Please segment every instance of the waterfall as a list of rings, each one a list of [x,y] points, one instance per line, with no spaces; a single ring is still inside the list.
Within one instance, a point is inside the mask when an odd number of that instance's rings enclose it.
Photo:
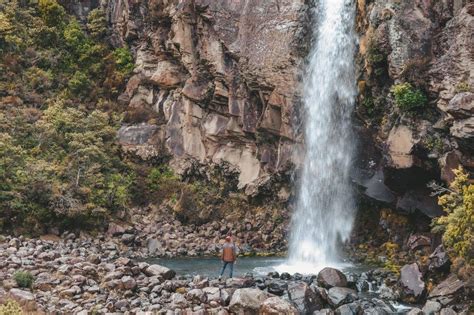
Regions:
[[[355,20],[355,5],[353,0],[320,0],[314,12],[317,23],[314,28],[314,44],[310,53],[303,91],[305,111],[305,142],[306,154],[301,176],[296,210],[292,218],[288,265],[295,272],[316,272],[323,267],[338,265],[338,244],[349,237],[353,221],[354,204],[352,195],[349,175],[353,158],[354,136],[350,121],[356,95],[354,60],[356,39],[354,28]]]

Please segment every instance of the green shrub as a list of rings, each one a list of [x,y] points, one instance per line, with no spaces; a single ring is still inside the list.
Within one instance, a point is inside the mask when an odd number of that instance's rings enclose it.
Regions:
[[[107,31],[107,21],[105,12],[101,9],[98,8],[91,11],[88,16],[87,27],[89,31],[90,34],[94,37],[98,39],[102,38],[106,35]]]
[[[88,91],[90,87],[91,83],[91,82],[88,77],[84,72],[80,71],[76,71],[69,81],[68,84],[70,91],[76,95],[85,95]]]
[[[153,191],[156,191],[164,188],[164,186],[172,185],[180,181],[179,179],[169,167],[165,166],[156,167],[151,170],[148,175],[147,180],[148,188]]]
[[[14,279],[20,287],[25,288],[31,288],[34,281],[34,278],[32,274],[27,271],[16,271],[14,275]]]
[[[10,299],[8,300],[7,300],[5,304],[1,305],[0,306],[0,315],[19,315],[23,314],[23,312],[21,306],[15,301]]]
[[[433,228],[433,232],[443,232],[443,242],[446,247],[452,256],[465,258],[472,263],[474,255],[474,184],[470,183],[467,172],[466,174],[461,167],[454,171],[456,176],[454,181],[450,185],[449,189],[444,189],[444,194],[438,198],[438,203],[446,213],[446,215],[434,219],[432,224]]]
[[[127,75],[133,71],[134,66],[133,57],[131,53],[128,48],[117,48],[113,53],[114,58],[116,66],[119,72],[123,74],[123,75]]]
[[[464,81],[458,83],[455,88],[456,93],[469,92],[471,91],[471,88],[468,82]]]
[[[56,0],[39,0],[39,10],[42,18],[48,26],[55,27],[62,27],[65,19],[66,13],[65,9],[59,4],[58,4]]]
[[[424,93],[420,90],[415,88],[409,83],[403,83],[392,86],[391,91],[394,95],[396,104],[401,110],[406,111],[413,111],[425,106],[427,102],[427,98]]]

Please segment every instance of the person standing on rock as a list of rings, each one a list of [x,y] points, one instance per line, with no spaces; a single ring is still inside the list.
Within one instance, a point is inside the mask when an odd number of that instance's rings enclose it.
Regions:
[[[226,236],[224,245],[223,245],[221,257],[223,264],[222,270],[220,274],[219,279],[222,277],[227,266],[229,266],[230,272],[230,278],[232,278],[233,274],[233,267],[237,257],[237,253],[235,244],[232,242],[232,238],[230,235]]]

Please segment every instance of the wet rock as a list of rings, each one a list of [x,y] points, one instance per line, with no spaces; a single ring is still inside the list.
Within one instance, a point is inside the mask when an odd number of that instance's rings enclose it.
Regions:
[[[295,305],[300,313],[311,313],[322,308],[323,303],[321,297],[309,287],[306,283],[302,282],[298,282],[294,283],[290,283],[288,286],[288,295],[290,299]]]
[[[423,313],[421,309],[415,307],[411,309],[407,314],[408,315],[423,315]]]
[[[356,291],[352,289],[346,288],[337,287],[333,287],[328,290],[328,301],[333,307],[337,308],[342,305],[350,303],[358,299],[358,296]]]
[[[229,306],[230,311],[238,314],[241,313],[246,313],[250,314],[257,313],[260,308],[261,304],[268,298],[268,294],[258,289],[248,288],[241,289],[237,289],[232,296]]]
[[[333,310],[329,309],[322,309],[318,311],[315,311],[314,310],[313,315],[333,315],[335,314]]]
[[[288,283],[284,281],[273,281],[268,285],[267,290],[268,292],[272,294],[279,296],[283,295],[285,291],[288,287]]]
[[[335,314],[338,315],[354,315],[362,313],[362,310],[360,304],[353,302],[355,303],[351,303],[343,305],[342,305],[335,310]]]
[[[318,284],[328,289],[332,287],[346,287],[347,285],[347,279],[345,275],[340,271],[336,269],[327,267],[320,271],[318,275],[317,280]]]
[[[274,315],[283,314],[294,315],[299,314],[298,310],[290,303],[278,297],[272,297],[267,299],[262,303],[262,304],[259,311],[259,314],[266,315]]]
[[[464,282],[459,279],[455,274],[453,274],[436,286],[429,294],[428,298],[439,302],[443,305],[447,305],[454,301],[457,296],[464,290]]]
[[[176,272],[175,271],[163,266],[155,264],[154,264],[152,265],[151,265],[145,269],[145,274],[146,274],[151,277],[152,276],[158,276],[168,280],[172,279],[176,274]]]
[[[402,299],[407,302],[415,302],[420,300],[423,296],[425,292],[425,284],[422,279],[422,275],[417,264],[414,263],[410,265],[406,265],[401,268],[400,275],[400,281],[399,281],[402,291]]]
[[[423,314],[428,315],[432,315],[436,314],[440,311],[442,307],[441,304],[435,301],[432,301],[428,300],[425,304],[422,309]]]

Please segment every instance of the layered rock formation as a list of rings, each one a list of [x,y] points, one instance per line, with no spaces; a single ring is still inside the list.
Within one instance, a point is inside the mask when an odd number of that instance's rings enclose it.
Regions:
[[[377,144],[381,155],[362,156],[362,165],[366,173],[358,179],[370,196],[376,199],[395,203],[398,208],[409,211],[418,209],[430,216],[441,214],[434,198],[430,198],[426,184],[432,180],[452,181],[454,177],[453,170],[461,165],[468,170],[472,170],[473,139],[472,121],[474,112],[473,88],[474,84],[473,32],[474,28],[474,5],[468,1],[413,1],[405,2],[385,0],[371,1],[358,0],[358,29],[361,34],[359,57],[360,68],[358,116],[364,125],[365,132],[372,140],[363,139],[363,145]],[[390,91],[391,85],[407,81],[427,94],[429,101],[422,110],[415,113],[404,112],[396,106]]]
[[[136,67],[120,100],[128,109],[124,125],[118,134],[125,151],[132,152],[147,161],[170,156],[172,166],[179,174],[190,174],[196,169],[218,168],[230,174],[238,174],[238,188],[250,195],[256,195],[279,179],[283,173],[289,174],[301,164],[303,139],[300,130],[301,112],[299,83],[310,40],[307,30],[312,24],[310,11],[317,2],[280,0],[274,3],[260,0],[233,1],[179,0],[105,1],[100,3],[92,1],[76,1],[67,5],[83,20],[88,10],[101,5],[106,11],[110,22],[112,42],[116,45],[129,45],[136,58]],[[474,5],[465,0],[417,1],[377,0],[373,1],[358,0],[357,30],[360,35],[358,59],[359,71],[359,100],[356,111],[355,125],[360,148],[357,167],[354,178],[365,195],[408,212],[420,210],[429,216],[439,215],[441,211],[426,185],[432,180],[449,182],[454,178],[453,169],[461,165],[470,170],[474,169],[473,150],[474,145],[473,54]],[[429,101],[425,108],[414,113],[406,113],[396,107],[390,87],[400,82],[408,82],[424,91]],[[281,193],[289,196],[287,187]]]
[[[297,150],[299,140],[298,123],[299,102],[297,85],[299,66],[304,58],[308,41],[304,40],[307,11],[304,1],[280,1],[276,4],[265,1],[150,1],[141,2],[127,1],[109,1],[106,7],[114,33],[113,40],[119,45],[129,45],[136,56],[136,68],[120,100],[128,105],[127,125],[120,130],[120,141],[127,150],[135,152],[145,160],[167,155],[172,157],[171,165],[181,174],[188,172],[197,165],[217,166],[239,174],[238,188],[253,194],[262,183],[269,180],[269,175],[285,171],[300,160]]]

